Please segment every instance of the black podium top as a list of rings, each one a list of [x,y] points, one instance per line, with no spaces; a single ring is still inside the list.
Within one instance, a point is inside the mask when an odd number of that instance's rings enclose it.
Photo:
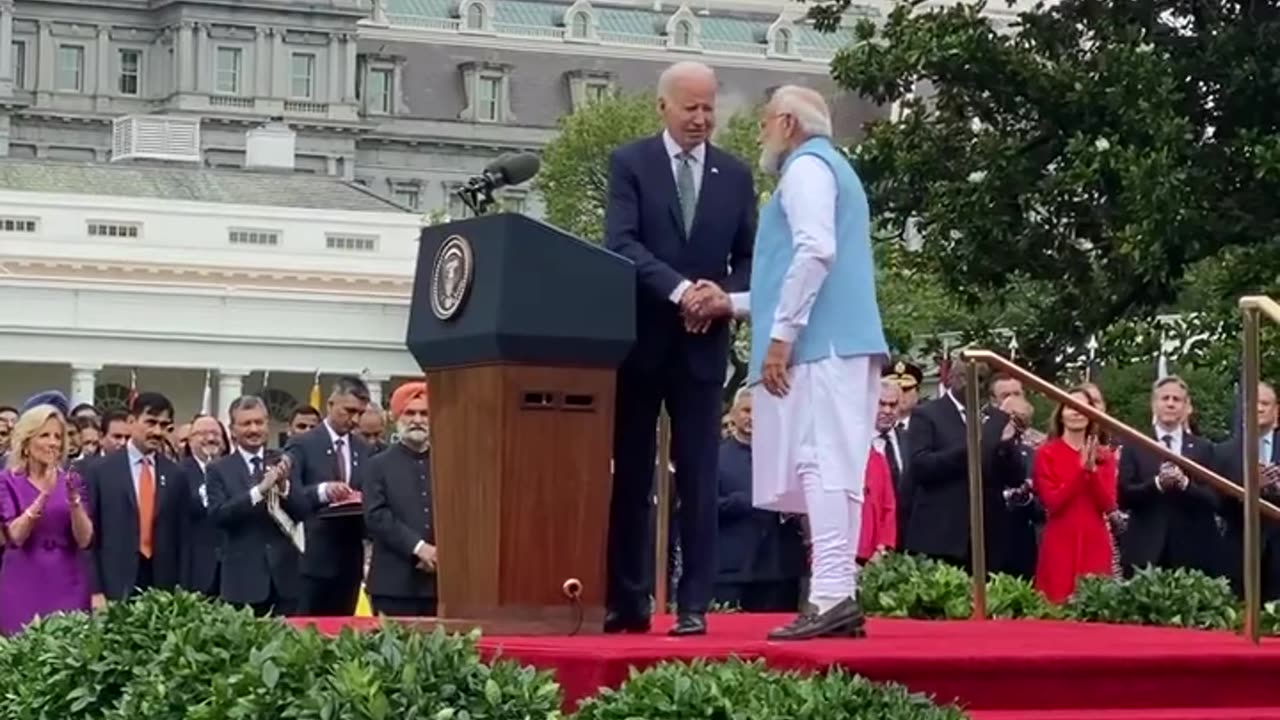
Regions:
[[[503,362],[556,366],[617,367],[625,357],[635,339],[635,270],[630,260],[578,239],[543,222],[519,214],[498,214],[427,227],[422,230],[406,344],[423,370]]]

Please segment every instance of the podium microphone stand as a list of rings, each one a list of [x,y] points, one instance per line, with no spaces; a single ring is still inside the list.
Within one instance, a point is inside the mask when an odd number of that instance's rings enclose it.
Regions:
[[[493,186],[487,184],[468,184],[454,192],[471,212],[473,216],[477,217],[488,214],[496,202],[493,193]]]

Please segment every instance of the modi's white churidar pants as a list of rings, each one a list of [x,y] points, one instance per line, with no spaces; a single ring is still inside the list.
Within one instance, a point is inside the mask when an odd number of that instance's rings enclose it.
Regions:
[[[847,597],[856,596],[856,551],[860,533],[865,469],[872,442],[879,395],[881,358],[872,356],[834,357],[794,366],[790,373],[790,390],[783,398],[772,395],[759,383],[752,388],[753,505],[767,510],[807,515],[811,538],[811,569],[810,600],[822,613]]]

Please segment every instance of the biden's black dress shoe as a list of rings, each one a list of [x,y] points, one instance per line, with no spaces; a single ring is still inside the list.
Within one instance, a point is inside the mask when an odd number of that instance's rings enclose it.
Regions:
[[[641,615],[628,615],[611,611],[606,614],[603,624],[603,631],[607,634],[619,634],[623,633],[634,634],[641,634],[648,633],[651,628],[651,622],[649,617]]]
[[[679,613],[674,625],[670,630],[668,634],[675,637],[687,636],[704,635],[707,633],[707,627],[705,614],[701,613]]]

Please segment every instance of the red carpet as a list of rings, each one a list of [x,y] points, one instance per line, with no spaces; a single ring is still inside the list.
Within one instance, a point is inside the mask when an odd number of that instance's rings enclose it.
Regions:
[[[896,681],[945,701],[955,701],[974,711],[975,720],[1071,720],[1087,717],[1103,720],[1196,720],[1202,718],[1279,718],[1280,713],[1249,714],[1249,708],[1280,708],[1280,640],[1265,641],[1259,648],[1232,634],[1143,627],[1028,621],[946,622],[873,619],[866,640],[823,640],[800,643],[772,643],[762,640],[768,630],[790,619],[786,616],[728,614],[711,616],[709,636],[674,640],[663,635],[671,619],[659,618],[652,634],[641,636],[538,637],[490,636],[481,640],[481,649],[554,671],[565,692],[568,708],[600,687],[620,685],[630,666],[644,667],[666,659],[723,658],[733,654],[747,659],[762,658],[776,668],[813,669],[839,665],[872,679]],[[378,622],[367,618],[294,620],[297,625],[314,624],[321,632],[334,633],[344,626],[369,627]],[[1026,711],[1060,711],[1055,714]]]

